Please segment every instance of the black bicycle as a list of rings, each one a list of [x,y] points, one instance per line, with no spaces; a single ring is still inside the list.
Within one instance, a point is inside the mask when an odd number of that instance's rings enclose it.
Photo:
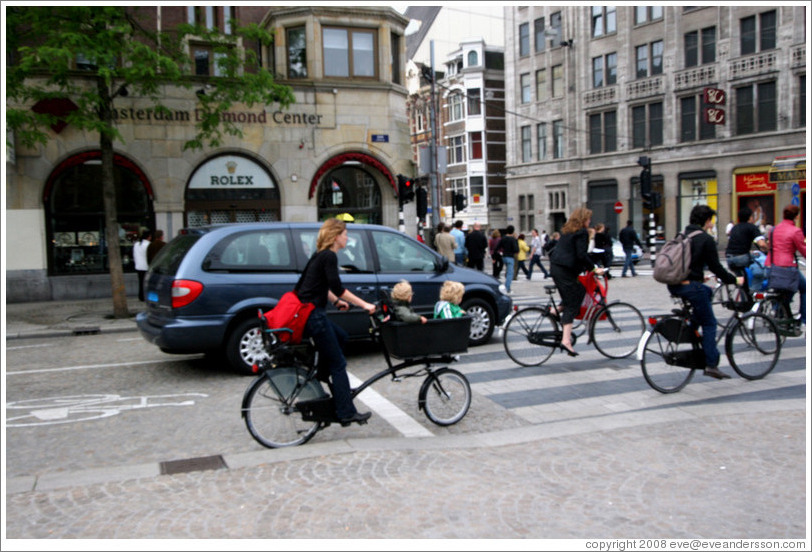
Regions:
[[[295,346],[283,341],[280,336],[293,331],[286,328],[269,328],[263,325],[262,332],[263,345],[269,356],[254,368],[260,374],[248,385],[242,401],[241,414],[252,437],[268,449],[305,444],[320,430],[338,422],[334,402],[317,377],[318,354],[311,339]],[[469,410],[472,395],[469,382],[463,374],[447,365],[458,360],[457,354],[467,351],[471,319],[467,317],[443,320],[430,320],[424,325],[381,320],[385,314],[380,311],[370,317],[372,338],[381,341],[386,367],[350,391],[353,398],[382,378],[389,376],[395,381],[416,377],[424,377],[418,393],[418,408],[434,423],[441,426],[450,426],[460,421]],[[398,364],[392,364],[392,357],[403,360]]]
[[[704,370],[706,364],[700,330],[693,327],[691,320],[693,311],[692,305],[684,298],[672,296],[673,300],[681,304],[681,308],[674,308],[671,313],[648,318],[652,328],[641,337],[638,353],[644,378],[652,388],[662,393],[673,393],[679,391],[689,383],[696,370]],[[759,312],[746,312],[752,308],[752,301],[725,300],[722,305],[733,313],[715,337],[718,344],[724,336],[726,357],[737,374],[748,380],[762,379],[775,367],[781,351],[781,340],[773,319]],[[725,297],[738,297],[739,293],[728,289],[725,293]]]

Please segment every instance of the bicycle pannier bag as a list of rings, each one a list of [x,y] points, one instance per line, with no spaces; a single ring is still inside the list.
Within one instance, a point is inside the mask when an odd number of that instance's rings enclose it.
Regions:
[[[784,290],[793,292],[798,291],[800,279],[799,278],[799,270],[795,267],[770,266],[769,271],[769,287],[778,290]]]
[[[279,333],[279,339],[284,342],[289,342],[296,344],[301,342],[305,325],[314,307],[313,303],[301,303],[295,290],[283,294],[276,306],[270,311],[264,314],[269,328],[273,329],[284,328],[288,328],[292,330],[293,334],[283,333]]]
[[[691,253],[690,239],[703,231],[697,230],[686,236],[682,233],[678,233],[676,237],[665,243],[657,254],[655,260],[653,272],[653,276],[655,280],[661,283],[673,285],[679,284],[686,279],[690,271]]]

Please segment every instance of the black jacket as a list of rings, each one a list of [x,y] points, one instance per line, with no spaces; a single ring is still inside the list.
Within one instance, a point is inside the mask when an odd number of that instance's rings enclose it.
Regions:
[[[691,255],[690,272],[687,279],[693,281],[704,282],[704,270],[705,266],[726,284],[734,284],[736,281],[736,276],[724,269],[720,262],[715,240],[705,232],[703,231],[691,238]],[[697,230],[703,230],[697,225],[687,225],[683,233],[686,237],[693,232]]]
[[[633,249],[634,244],[636,244],[642,248],[643,246],[638,237],[636,232],[632,226],[626,226],[620,231],[619,236],[619,240],[624,249]]]
[[[560,265],[568,270],[576,272],[588,271],[595,268],[594,264],[587,254],[589,240],[589,236],[586,229],[582,229],[572,233],[566,234],[562,234],[550,256],[552,264]]]
[[[480,260],[484,259],[486,251],[488,247],[488,240],[481,231],[472,230],[467,236],[465,242],[465,246],[468,251],[468,258],[472,260]]]

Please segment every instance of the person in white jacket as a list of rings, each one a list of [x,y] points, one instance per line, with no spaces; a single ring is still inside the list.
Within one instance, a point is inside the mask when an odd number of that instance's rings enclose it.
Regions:
[[[144,291],[144,278],[149,266],[147,259],[147,248],[149,247],[151,238],[151,232],[147,229],[142,232],[140,240],[133,245],[133,255],[134,263],[138,278],[138,297],[140,301],[145,302]]]

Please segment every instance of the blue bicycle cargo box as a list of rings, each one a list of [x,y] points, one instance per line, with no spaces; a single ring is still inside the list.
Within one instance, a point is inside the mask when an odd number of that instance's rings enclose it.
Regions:
[[[429,319],[426,324],[390,321],[381,325],[381,337],[390,355],[402,359],[412,359],[427,356],[447,354],[463,353],[467,351],[470,332],[471,318],[467,316],[449,319]]]

